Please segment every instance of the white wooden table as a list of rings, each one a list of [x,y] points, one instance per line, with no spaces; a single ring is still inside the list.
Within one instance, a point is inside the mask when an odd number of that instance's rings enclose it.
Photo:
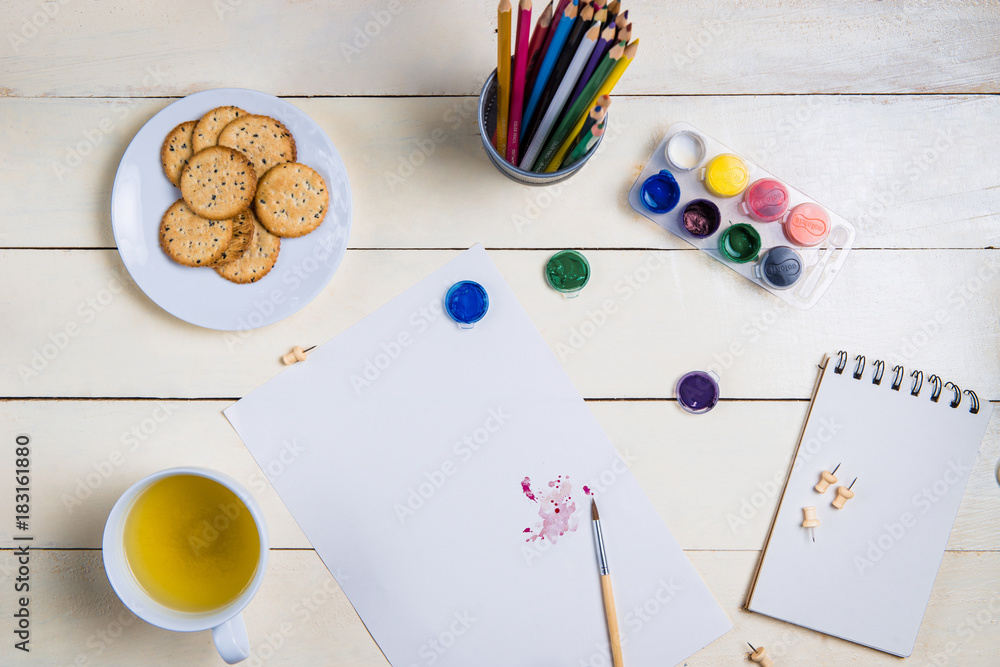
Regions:
[[[4,41],[0,49],[0,424],[0,527],[0,663],[52,665],[220,664],[208,633],[176,635],[137,621],[117,600],[104,575],[99,548],[103,523],[118,494],[144,474],[183,463],[221,469],[248,485],[265,509],[274,547],[264,586],[246,612],[256,665],[386,665],[384,657],[223,416],[221,409],[282,370],[277,359],[293,345],[324,342],[476,241],[485,245],[580,390],[736,627],[687,662],[691,665],[744,664],[745,641],[765,644],[781,665],[891,665],[898,659],[741,610],[742,602],[777,499],[774,484],[787,469],[821,355],[841,348],[949,375],[995,405],[1000,397],[1000,212],[1000,10],[996,3],[950,0],[862,3],[626,0],[642,50],[616,92],[609,135],[594,161],[561,188],[529,189],[502,178],[483,153],[475,122],[475,97],[495,61],[493,0],[213,1],[19,1],[0,4]],[[119,159],[135,131],[174,98],[213,87],[247,87],[286,97],[324,126],[347,162],[356,207],[347,259],[327,289],[299,314],[243,337],[200,329],[162,312],[132,284],[114,246],[109,216],[111,184]],[[689,120],[858,224],[859,242],[842,275],[815,309],[795,312],[634,213],[625,193],[669,123]],[[1000,421],[994,417],[961,507],[910,664],[995,665],[1000,646],[1000,488],[994,475],[1000,453]],[[33,439],[31,654],[13,649],[13,439],[24,432]],[[553,250],[581,248],[592,262],[594,278],[578,300],[564,301],[543,284],[540,268]],[[673,382],[685,371],[714,366],[721,369],[723,402],[708,416],[687,416],[671,399]],[[562,347],[607,298],[618,310],[571,354]]]

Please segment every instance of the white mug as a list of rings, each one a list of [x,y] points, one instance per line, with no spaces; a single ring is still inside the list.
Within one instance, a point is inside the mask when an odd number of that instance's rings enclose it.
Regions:
[[[113,589],[124,604],[138,617],[153,625],[172,631],[190,632],[211,629],[215,645],[220,655],[227,664],[233,664],[249,658],[250,650],[246,627],[241,613],[259,589],[266,568],[269,546],[266,527],[261,510],[251,495],[233,479],[214,471],[192,467],[163,470],[148,476],[132,485],[116,502],[107,521],[103,537],[103,558],[106,572]],[[249,584],[239,597],[223,607],[209,612],[199,613],[186,613],[169,608],[152,599],[141,587],[133,575],[125,558],[123,535],[126,516],[138,495],[152,484],[164,478],[177,475],[194,475],[211,479],[232,491],[248,509],[256,525],[260,543],[260,553],[256,570]]]

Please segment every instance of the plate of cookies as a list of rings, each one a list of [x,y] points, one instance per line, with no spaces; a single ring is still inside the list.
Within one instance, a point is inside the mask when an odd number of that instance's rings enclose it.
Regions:
[[[136,134],[121,159],[112,190],[112,225],[119,253],[134,282],[160,307],[184,321],[206,328],[230,331],[255,329],[282,320],[304,307],[327,286],[343,259],[351,229],[352,199],[346,168],[332,141],[318,124],[293,104],[264,93],[242,89],[217,89],[197,93],[174,102],[152,117]]]

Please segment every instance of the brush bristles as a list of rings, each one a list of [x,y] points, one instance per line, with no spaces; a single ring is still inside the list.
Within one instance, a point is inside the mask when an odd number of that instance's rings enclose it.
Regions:
[[[592,500],[592,520],[596,521],[599,520],[599,514],[597,506],[595,500]]]

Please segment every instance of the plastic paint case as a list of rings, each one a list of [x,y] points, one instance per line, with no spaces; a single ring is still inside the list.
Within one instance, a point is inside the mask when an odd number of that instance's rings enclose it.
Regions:
[[[633,209],[787,303],[799,309],[807,309],[815,305],[836,278],[856,240],[856,231],[853,225],[773,174],[686,122],[672,124],[629,191],[629,202]],[[670,212],[658,213],[644,205],[641,190],[647,179],[665,169],[670,172],[680,190],[679,202]],[[730,259],[720,249],[721,233],[740,223],[750,226],[760,238],[759,252],[755,258],[741,263]],[[690,232],[685,226],[683,213],[697,199],[718,208],[721,223],[716,230],[701,236]],[[667,148],[675,136],[696,138],[704,148],[704,156],[696,167],[689,170],[678,169],[671,161]],[[779,259],[782,253],[772,256],[768,252],[781,246],[793,252],[799,271],[795,280],[789,281],[791,263],[771,270],[786,272],[762,277],[760,268],[766,258]],[[740,190],[729,196],[719,196],[710,190],[707,182],[700,179],[702,170],[709,176],[714,159],[724,155],[728,157],[713,166],[722,175],[711,184],[725,193]],[[746,168],[746,182],[741,185],[738,171],[741,162]],[[718,182],[729,183],[733,187],[727,191]],[[765,222],[752,214],[773,219]],[[784,204],[779,201],[781,193],[786,193]],[[825,214],[826,237],[822,229]]]

